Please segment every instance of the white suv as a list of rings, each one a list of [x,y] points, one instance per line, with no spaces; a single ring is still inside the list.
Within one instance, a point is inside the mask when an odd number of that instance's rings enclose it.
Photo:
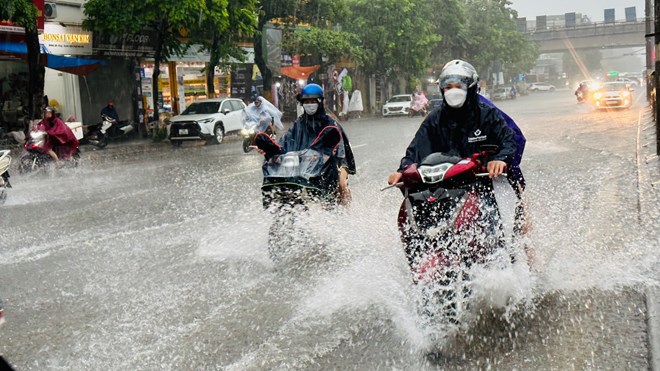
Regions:
[[[223,141],[225,134],[232,132],[236,132],[243,128],[241,112],[246,106],[242,100],[233,98],[225,98],[223,99],[208,99],[195,102],[188,106],[185,111],[178,115],[171,118],[168,133],[168,138],[173,145],[178,145],[185,140],[198,140],[202,139],[211,141],[219,144]]]

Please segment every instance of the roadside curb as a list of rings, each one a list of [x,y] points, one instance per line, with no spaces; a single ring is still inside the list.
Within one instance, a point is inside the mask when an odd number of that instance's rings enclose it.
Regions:
[[[649,362],[650,370],[655,371],[660,371],[660,318],[658,317],[660,314],[660,290],[656,287],[647,287],[645,295],[646,299],[647,315],[647,321],[649,348]]]
[[[658,205],[660,198],[660,193],[655,183],[660,177],[660,169],[655,152],[656,135],[655,130],[655,123],[649,110],[640,112],[640,116],[638,121],[636,158],[638,175],[638,191],[639,221],[644,226],[653,226],[653,217],[650,213],[653,205]],[[660,287],[647,285],[644,291],[647,316],[646,318],[647,328],[649,370],[660,371]]]

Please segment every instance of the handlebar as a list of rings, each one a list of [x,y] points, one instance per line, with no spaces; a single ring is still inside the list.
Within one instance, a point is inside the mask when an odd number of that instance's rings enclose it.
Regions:
[[[397,187],[398,188],[402,187],[405,184],[402,182],[398,182],[394,184],[393,184],[380,188],[380,190],[381,192],[391,188]],[[489,173],[478,173],[474,175],[477,177],[488,177],[489,175]],[[507,177],[508,175],[507,173],[503,173],[498,176],[503,176]]]

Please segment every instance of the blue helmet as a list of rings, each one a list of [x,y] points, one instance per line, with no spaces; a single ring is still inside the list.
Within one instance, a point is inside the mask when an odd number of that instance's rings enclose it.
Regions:
[[[315,98],[319,100],[319,103],[323,98],[323,91],[322,87],[317,84],[312,83],[307,85],[303,88],[298,96],[298,100],[301,101],[305,99]]]

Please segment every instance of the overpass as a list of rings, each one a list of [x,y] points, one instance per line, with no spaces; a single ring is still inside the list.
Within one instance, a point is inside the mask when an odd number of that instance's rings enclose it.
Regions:
[[[646,23],[646,19],[640,19],[633,22],[595,23],[579,25],[571,27],[555,27],[541,30],[537,29],[526,32],[529,38],[534,41],[539,45],[539,52],[544,53],[564,52],[571,46],[576,49],[591,49],[636,47],[645,45]]]

